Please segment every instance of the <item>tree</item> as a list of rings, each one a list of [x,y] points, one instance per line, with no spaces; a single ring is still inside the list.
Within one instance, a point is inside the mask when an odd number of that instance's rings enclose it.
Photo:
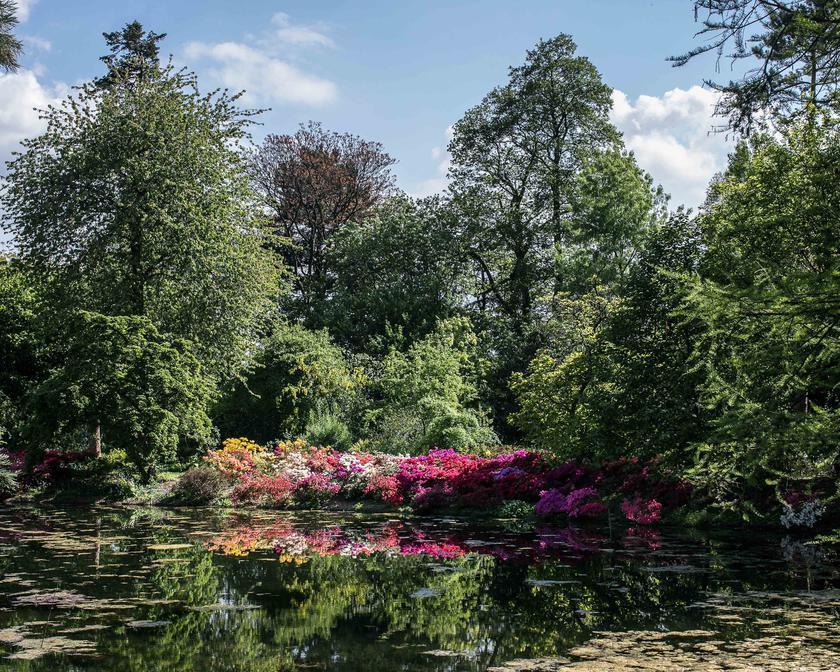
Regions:
[[[42,362],[36,326],[37,297],[27,278],[13,258],[0,258],[0,446],[17,434],[23,419],[21,412],[27,393],[40,374]]]
[[[367,414],[377,446],[386,451],[417,453],[432,447],[449,448],[466,451],[497,442],[495,434],[490,428],[488,418],[479,403],[479,387],[485,367],[477,347],[478,341],[468,318],[456,317],[437,323],[435,330],[403,351],[393,347],[385,357],[380,375],[372,382],[379,400]]]
[[[616,308],[616,300],[594,291],[580,298],[556,297],[552,309],[554,320],[547,327],[552,339],[530,362],[525,373],[514,372],[511,379],[511,389],[517,400],[518,408],[509,419],[521,429],[533,444],[558,456],[580,458],[615,457],[614,452],[619,449],[612,429],[614,379],[616,364],[612,345],[604,335],[609,321]]]
[[[332,341],[326,330],[312,331],[296,324],[280,326],[262,346],[256,357],[254,369],[245,381],[237,382],[216,406],[214,420],[225,436],[244,436],[264,442],[288,436],[298,436],[303,433],[312,416],[319,413],[344,414],[356,391],[356,381],[341,350]]]
[[[576,46],[568,35],[560,35],[528,51],[525,64],[511,69],[508,84],[493,90],[456,125],[450,149],[453,158],[452,191],[466,221],[469,256],[476,262],[477,302],[482,309],[495,308],[512,321],[514,331],[521,335],[531,317],[535,296],[553,288],[555,248],[564,245],[569,220],[571,187],[586,157],[597,150],[616,146],[620,138],[608,119],[612,94],[588,59],[575,55]]]
[[[143,316],[110,316],[80,311],[72,320],[67,329],[69,341],[65,363],[54,371],[34,392],[31,400],[34,435],[48,443],[72,428],[101,425],[104,436],[111,446],[124,449],[138,470],[142,482],[149,482],[161,460],[174,459],[179,441],[191,441],[200,446],[209,443],[211,425],[206,410],[213,388],[186,340],[171,341]]]
[[[438,321],[452,316],[458,311],[462,295],[463,273],[460,243],[449,209],[437,198],[414,200],[402,195],[389,198],[361,221],[350,223],[335,235],[334,244],[327,256],[327,263],[334,274],[334,284],[326,301],[319,313],[320,326],[327,327],[338,341],[356,350],[382,348],[373,342],[382,341],[390,329],[397,330],[408,344],[431,332]]]
[[[706,83],[722,93],[717,112],[728,117],[731,128],[746,134],[763,121],[762,114],[767,112],[774,120],[783,120],[808,107],[818,109],[836,103],[840,81],[840,5],[834,0],[694,0],[695,17],[700,17],[703,27],[698,33],[706,42],[684,54],[670,59],[677,66],[682,66],[700,54],[716,52],[719,59],[725,55],[735,62],[750,60],[758,62],[741,79],[727,84]]]
[[[326,262],[327,251],[334,234],[351,221],[361,219],[386,196],[394,183],[390,168],[394,162],[379,143],[364,140],[356,136],[327,131],[317,122],[302,125],[294,135],[270,135],[253,155],[251,165],[253,181],[270,213],[276,231],[287,240],[281,250],[284,260],[295,278],[292,311],[305,319],[314,318],[314,308],[325,298],[332,276]]]
[[[59,106],[45,109],[46,132],[24,142],[24,152],[10,163],[4,202],[7,213],[7,230],[13,232],[23,266],[32,277],[57,323],[79,308],[100,314],[145,316],[163,333],[190,340],[205,372],[220,382],[237,375],[249,361],[257,337],[274,310],[278,285],[275,264],[262,246],[266,238],[254,209],[245,166],[235,146],[247,140],[249,113],[238,110],[235,96],[198,93],[195,75],[156,65],[157,35],[145,33],[132,23],[122,32],[107,36],[115,58],[106,57],[108,85],[86,84]],[[128,72],[143,72],[143,76],[125,80]]]
[[[16,3],[12,0],[0,0],[0,69],[10,72],[17,70],[19,66],[18,59],[22,51],[22,43],[12,33],[12,31],[18,23],[16,12]]]
[[[698,225],[682,209],[663,222],[658,222],[635,234],[645,236],[635,241],[633,262],[619,278],[612,272],[593,276],[597,282],[582,294],[558,295],[550,306],[551,318],[544,328],[546,342],[524,373],[515,373],[511,385],[520,406],[512,418],[532,442],[555,453],[572,457],[601,458],[628,455],[648,457],[663,454],[684,467],[690,446],[705,437],[704,418],[697,389],[703,379],[695,369],[691,360],[701,329],[698,319],[679,314],[688,292],[686,276],[697,271],[702,256]]]
[[[735,169],[713,186],[712,207],[699,218],[706,254],[690,289],[685,310],[704,326],[695,348],[695,367],[702,372],[701,400],[711,418],[709,435],[698,446],[700,460],[694,477],[711,490],[720,504],[745,511],[755,494],[771,483],[780,493],[787,489],[803,490],[827,483],[828,494],[835,490],[840,466],[840,399],[836,388],[840,369],[840,303],[837,298],[840,263],[837,242],[837,214],[840,204],[836,186],[840,157],[840,137],[836,120],[828,119],[819,123],[803,122],[790,126],[781,140],[765,137],[755,138],[747,161],[741,152]]]
[[[96,84],[103,88],[118,86],[125,87],[134,87],[145,83],[160,74],[159,42],[166,38],[166,34],[157,34],[151,31],[146,32],[138,21],[132,21],[121,30],[102,34],[111,53],[100,58],[107,68],[107,73],[96,80]]]
[[[621,285],[620,301],[607,326],[605,336],[611,344],[615,364],[611,416],[616,444],[627,454],[646,456],[662,454],[681,466],[690,463],[691,447],[705,436],[707,427],[698,389],[703,379],[691,360],[695,346],[703,330],[700,321],[690,314],[681,314],[688,291],[688,278],[696,274],[702,259],[702,240],[698,223],[687,211],[681,209],[648,231],[637,261]]]
[[[584,160],[570,195],[570,216],[563,246],[557,249],[557,282],[560,289],[573,295],[580,295],[596,287],[617,292],[638,261],[650,232],[666,217],[666,197],[660,187],[654,188],[652,178],[638,167],[632,154],[613,149],[603,152],[595,152]]]

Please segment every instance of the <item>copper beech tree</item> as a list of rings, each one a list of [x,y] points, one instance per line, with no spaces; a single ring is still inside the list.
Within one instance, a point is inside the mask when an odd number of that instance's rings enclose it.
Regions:
[[[294,277],[292,310],[305,319],[327,295],[331,281],[325,253],[334,233],[349,222],[363,217],[392,190],[394,179],[390,169],[395,162],[383,149],[382,145],[351,134],[328,131],[316,122],[309,122],[290,135],[269,135],[253,155],[252,167],[255,186],[262,196],[278,234],[286,239],[280,253]]]

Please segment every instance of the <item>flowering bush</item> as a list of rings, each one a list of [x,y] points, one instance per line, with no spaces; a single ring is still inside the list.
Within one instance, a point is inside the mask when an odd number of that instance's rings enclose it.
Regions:
[[[590,486],[573,490],[568,495],[563,495],[559,490],[555,489],[541,492],[539,500],[535,508],[537,515],[546,516],[551,514],[564,513],[571,519],[597,516],[606,510],[606,506],[598,500],[598,493],[596,489]]]
[[[783,508],[783,511],[780,517],[780,523],[786,528],[790,528],[796,526],[809,528],[813,527],[826,510],[825,505],[821,503],[819,499],[812,499],[803,503],[798,509],[792,503],[786,503]]]
[[[235,503],[268,506],[320,505],[335,499],[354,501],[365,499],[394,506],[408,505],[417,510],[430,510],[446,507],[488,508],[514,501],[534,506],[538,516],[564,515],[571,520],[594,517],[607,510],[601,494],[606,493],[607,500],[625,497],[622,510],[631,522],[646,524],[657,522],[663,509],[677,506],[685,500],[689,490],[682,482],[656,479],[652,476],[651,465],[644,465],[633,459],[610,462],[597,467],[570,462],[559,465],[551,465],[538,453],[523,450],[479,455],[459,453],[453,450],[430,450],[428,454],[409,457],[375,452],[341,452],[328,447],[313,446],[301,439],[279,442],[263,448],[245,438],[226,440],[221,449],[210,452],[204,460],[232,483],[231,498]]]
[[[228,478],[235,478],[252,472],[267,461],[269,454],[258,444],[245,438],[232,438],[224,441],[221,449],[209,452],[204,460]]]
[[[632,522],[643,525],[649,525],[659,522],[663,505],[655,499],[643,500],[640,496],[632,500],[625,499],[621,505],[621,509],[627,519]]]
[[[88,454],[76,451],[67,451],[49,450],[44,453],[42,461],[31,469],[31,478],[36,482],[51,484],[55,484],[68,478],[72,465],[88,460],[91,456]]]
[[[237,481],[231,493],[231,500],[237,504],[248,504],[272,507],[281,507],[288,502],[295,488],[291,481],[283,475],[254,474],[248,473]]]

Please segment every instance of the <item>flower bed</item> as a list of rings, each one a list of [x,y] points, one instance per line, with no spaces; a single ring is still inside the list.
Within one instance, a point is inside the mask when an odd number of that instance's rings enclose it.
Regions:
[[[651,467],[631,458],[592,466],[571,462],[555,465],[538,453],[522,450],[491,456],[463,454],[450,450],[433,450],[425,455],[411,457],[379,453],[343,452],[307,444],[300,440],[277,443],[264,448],[246,439],[228,439],[220,449],[209,453],[204,460],[227,480],[231,500],[236,504],[279,508],[323,505],[331,501],[373,501],[425,511],[444,508],[489,508],[511,501],[522,501],[535,505],[535,512],[541,517],[564,516],[572,520],[601,516],[612,502],[632,523],[646,525],[658,522],[663,512],[682,505],[690,492],[686,483],[653,475]]]

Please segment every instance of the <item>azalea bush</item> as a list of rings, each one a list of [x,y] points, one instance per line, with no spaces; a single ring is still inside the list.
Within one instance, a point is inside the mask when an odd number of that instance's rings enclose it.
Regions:
[[[537,452],[524,450],[488,451],[481,455],[461,453],[451,449],[434,449],[425,454],[412,456],[368,451],[341,452],[332,448],[313,445],[301,438],[261,445],[244,438],[226,440],[221,448],[205,455],[205,463],[227,481],[233,504],[279,508],[321,506],[333,501],[357,502],[365,500],[393,506],[408,506],[419,512],[447,508],[491,508],[514,502],[543,518],[587,519],[599,517],[611,506],[633,524],[646,525],[658,522],[664,512],[685,504],[690,491],[684,482],[668,477],[655,462],[644,463],[632,458],[592,465],[570,462],[555,464]]]

